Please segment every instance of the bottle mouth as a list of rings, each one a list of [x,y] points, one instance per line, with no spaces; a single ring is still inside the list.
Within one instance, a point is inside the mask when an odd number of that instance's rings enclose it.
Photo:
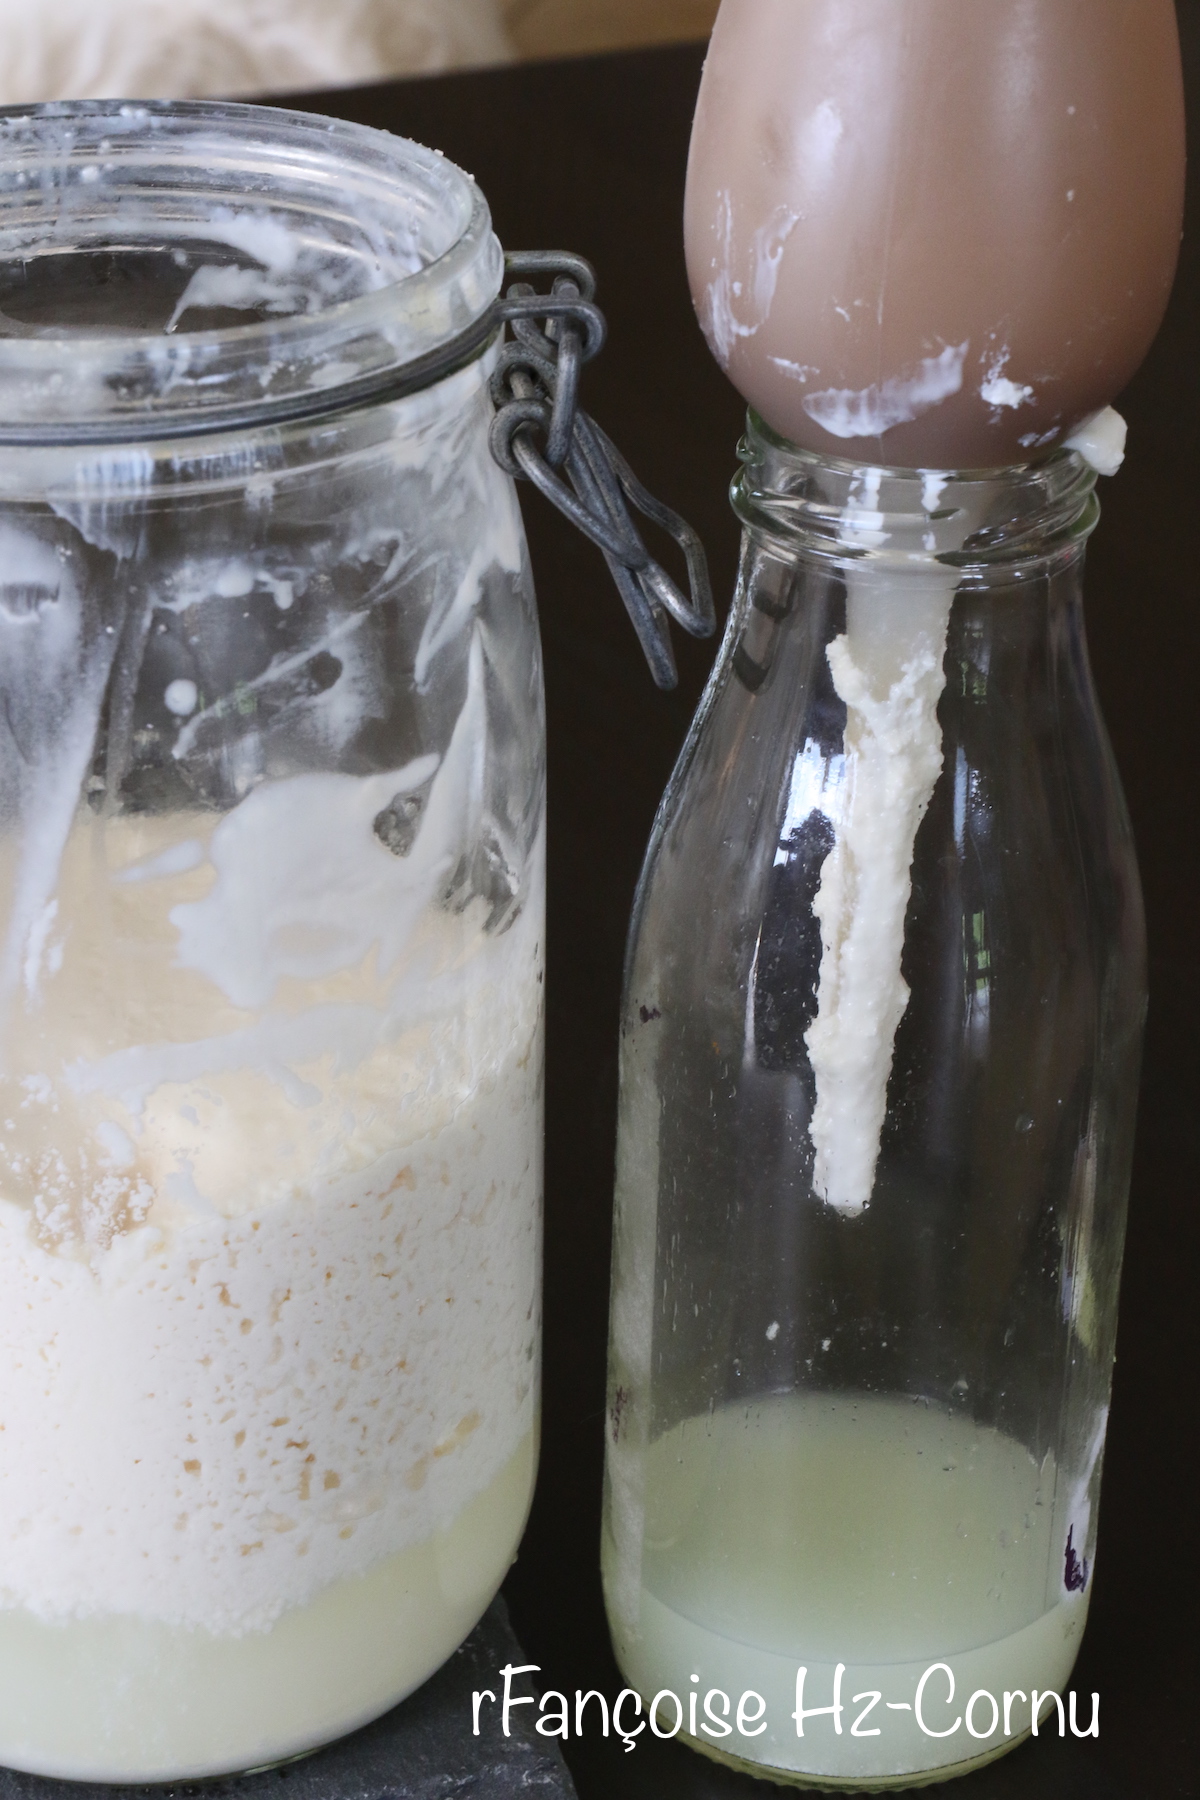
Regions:
[[[336,411],[428,384],[479,355],[495,330],[490,312],[504,273],[484,196],[470,178],[440,154],[386,133],[284,109],[206,102],[122,102],[113,100],[0,109],[0,441],[44,444],[135,439],[222,430]]]
[[[1074,449],[1058,449],[1040,461],[997,470],[916,470],[877,466],[821,455],[782,439],[751,409],[738,454],[742,465],[730,488],[733,508],[746,527],[788,549],[842,564],[860,557],[901,570],[935,562],[963,571],[964,580],[975,567],[993,579],[996,568],[1008,565],[1019,575],[1035,560],[1076,554],[1099,520],[1095,469]]]

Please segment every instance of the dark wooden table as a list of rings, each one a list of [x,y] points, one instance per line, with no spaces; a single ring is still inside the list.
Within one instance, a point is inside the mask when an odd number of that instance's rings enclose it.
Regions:
[[[1152,1000],[1093,1608],[1073,1687],[1102,1695],[1100,1741],[1031,1741],[988,1770],[940,1790],[967,1800],[1153,1800],[1200,1795],[1196,1446],[1200,1117],[1197,1086],[1200,836],[1196,734],[1200,547],[1200,225],[1193,196],[1192,227],[1169,320],[1154,353],[1122,402],[1132,430],[1128,466],[1104,491],[1105,516],[1090,553],[1088,617],[1094,666],[1138,834],[1151,932]],[[681,645],[681,688],[669,698],[654,692],[599,555],[530,494],[525,496],[547,659],[550,773],[549,1001],[544,1450],[533,1521],[505,1589],[514,1621],[545,1688],[619,1690],[604,1622],[597,1569],[618,999],[626,921],[649,826],[711,659],[712,646]],[[743,409],[705,350],[685,290],[680,219],[687,140],[703,52],[686,46],[304,96],[299,103],[439,146],[481,181],[506,248],[571,247],[597,264],[610,346],[585,377],[585,403],[617,438],[646,483],[701,528],[722,601],[731,594],[738,535],[725,496]],[[593,1732],[564,1746],[583,1800],[766,1795],[773,1790],[719,1771],[683,1748],[640,1740],[633,1755]],[[1180,0],[1193,122],[1200,142],[1200,0]]]

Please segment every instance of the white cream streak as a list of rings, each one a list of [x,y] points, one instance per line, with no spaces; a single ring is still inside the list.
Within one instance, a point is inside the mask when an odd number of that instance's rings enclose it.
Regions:
[[[750,250],[738,263],[743,279],[735,279],[734,221],[730,195],[724,191],[719,198],[719,214],[716,226],[718,244],[712,265],[716,272],[707,289],[707,305],[702,323],[708,342],[722,368],[727,367],[737,339],[754,336],[768,318],[773,303],[783,251],[801,215],[785,207],[777,207],[766,222],[754,232]]]
[[[848,1216],[860,1215],[871,1199],[886,1109],[895,1035],[910,998],[901,967],[915,839],[942,767],[942,737],[936,711],[945,686],[944,664],[949,618],[959,575],[937,557],[960,551],[973,526],[967,511],[943,506],[951,475],[934,470],[922,470],[922,506],[930,521],[923,552],[914,552],[889,530],[889,515],[880,508],[885,471],[874,467],[860,470],[839,524],[846,552],[847,630],[827,647],[835,690],[847,708],[844,778],[827,796],[836,840],[824,863],[814,909],[823,934],[816,1015],[805,1036],[817,1092],[809,1130],[815,1151],[813,1186],[832,1208]],[[1119,414],[1108,408],[1079,426],[1066,444],[1102,474],[1114,473],[1124,453],[1126,426]]]
[[[945,684],[943,668],[948,622],[958,575],[931,560],[906,573],[851,563],[847,573],[847,631],[829,645],[827,655],[837,693],[847,706],[845,741],[846,772],[834,846],[824,864],[814,910],[823,932],[817,1015],[805,1036],[817,1087],[810,1133],[816,1151],[813,1186],[832,1208],[847,1215],[858,1215],[871,1200],[896,1032],[910,995],[900,969],[914,842],[942,766],[942,738],[936,710]]]
[[[878,437],[899,424],[911,422],[962,390],[965,358],[969,349],[969,340],[957,346],[946,346],[939,355],[922,360],[916,369],[898,377],[890,377],[863,390],[831,389],[809,395],[803,402],[804,411],[828,433],[844,440]]]

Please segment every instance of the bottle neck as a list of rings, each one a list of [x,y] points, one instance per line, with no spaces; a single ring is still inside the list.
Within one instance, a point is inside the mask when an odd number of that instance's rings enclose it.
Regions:
[[[751,410],[739,452],[742,466],[731,487],[732,506],[748,532],[777,555],[811,558],[887,578],[952,573],[954,585],[989,585],[1024,579],[1078,558],[1099,517],[1095,472],[1075,450],[1061,450],[1040,463],[997,470],[971,471],[909,470],[882,468],[821,456],[779,437]]]

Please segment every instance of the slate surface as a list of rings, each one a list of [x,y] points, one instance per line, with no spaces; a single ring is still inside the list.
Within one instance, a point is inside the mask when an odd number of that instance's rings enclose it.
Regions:
[[[466,1643],[424,1687],[375,1723],[311,1756],[260,1774],[138,1788],[58,1781],[0,1769],[0,1800],[117,1800],[133,1794],[159,1800],[310,1800],[576,1800],[576,1790],[554,1741],[536,1735],[529,1707],[512,1709],[509,1738],[502,1735],[499,1707],[481,1706],[479,1738],[472,1735],[472,1692],[486,1688],[501,1693],[500,1668],[529,1663],[512,1630],[503,1601],[498,1597]],[[533,1692],[528,1676],[513,1679],[513,1695]]]

